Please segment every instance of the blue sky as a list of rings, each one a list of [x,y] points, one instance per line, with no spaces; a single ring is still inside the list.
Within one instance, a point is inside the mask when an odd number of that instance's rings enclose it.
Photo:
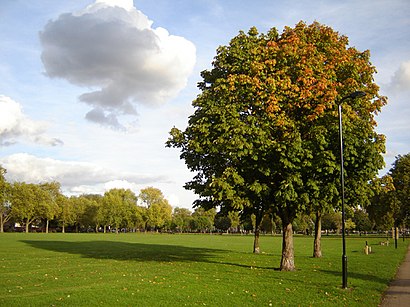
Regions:
[[[196,87],[200,71],[209,68],[218,46],[225,45],[241,30],[256,26],[261,33],[275,27],[281,32],[284,26],[293,26],[300,20],[310,23],[318,21],[349,37],[350,45],[360,50],[370,49],[372,62],[378,72],[374,77],[382,95],[388,96],[389,102],[377,118],[379,132],[387,136],[386,173],[397,155],[410,152],[410,2],[405,0],[315,1],[166,0],[104,0],[40,1],[0,0],[0,164],[8,170],[7,179],[31,182],[58,180],[66,194],[99,193],[114,187],[131,188],[137,195],[142,187],[152,186],[161,189],[172,205],[190,208],[196,195],[183,189],[183,184],[192,178],[177,150],[164,147],[171,127],[185,128],[188,116],[193,112],[191,102],[199,93]]]

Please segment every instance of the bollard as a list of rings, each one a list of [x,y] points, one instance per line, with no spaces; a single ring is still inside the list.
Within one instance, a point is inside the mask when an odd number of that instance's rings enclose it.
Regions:
[[[365,249],[364,247],[364,252],[367,256],[370,252],[370,246],[369,248],[368,243],[366,240]]]

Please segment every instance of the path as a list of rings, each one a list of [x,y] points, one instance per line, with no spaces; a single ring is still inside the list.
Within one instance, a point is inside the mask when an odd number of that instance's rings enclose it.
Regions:
[[[392,281],[388,289],[384,294],[382,301],[380,305],[382,307],[410,307],[410,246],[409,246],[406,257],[404,261],[399,268],[396,276],[394,281]]]

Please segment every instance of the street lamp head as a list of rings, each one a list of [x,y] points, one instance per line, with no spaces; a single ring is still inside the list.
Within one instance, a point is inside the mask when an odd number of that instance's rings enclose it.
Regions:
[[[354,99],[366,96],[366,93],[362,91],[357,91],[353,92],[349,94],[341,99],[341,102],[347,99]]]

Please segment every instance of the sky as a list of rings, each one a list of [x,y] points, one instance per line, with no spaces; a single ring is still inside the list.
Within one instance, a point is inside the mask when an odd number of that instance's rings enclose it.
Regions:
[[[96,0],[69,0],[65,1],[45,0],[0,0],[0,163],[7,171],[6,178],[10,181],[23,181],[33,183],[60,181],[64,194],[103,193],[112,188],[129,188],[138,195],[141,188],[152,187],[160,189],[173,207],[191,208],[196,195],[182,186],[195,175],[188,171],[178,149],[166,148],[165,143],[173,126],[183,130],[193,110],[191,104],[198,94],[197,83],[201,81],[200,72],[210,68],[218,46],[225,45],[242,30],[246,32],[254,25],[262,34],[274,27],[281,32],[285,26],[293,27],[301,20],[309,24],[315,21],[327,25],[349,38],[349,45],[362,51],[370,50],[372,64],[378,69],[374,79],[380,87],[380,94],[388,97],[388,103],[377,117],[377,131],[386,135],[385,167],[379,174],[385,174],[391,167],[397,155],[410,153],[410,1],[406,0],[274,0]]]

